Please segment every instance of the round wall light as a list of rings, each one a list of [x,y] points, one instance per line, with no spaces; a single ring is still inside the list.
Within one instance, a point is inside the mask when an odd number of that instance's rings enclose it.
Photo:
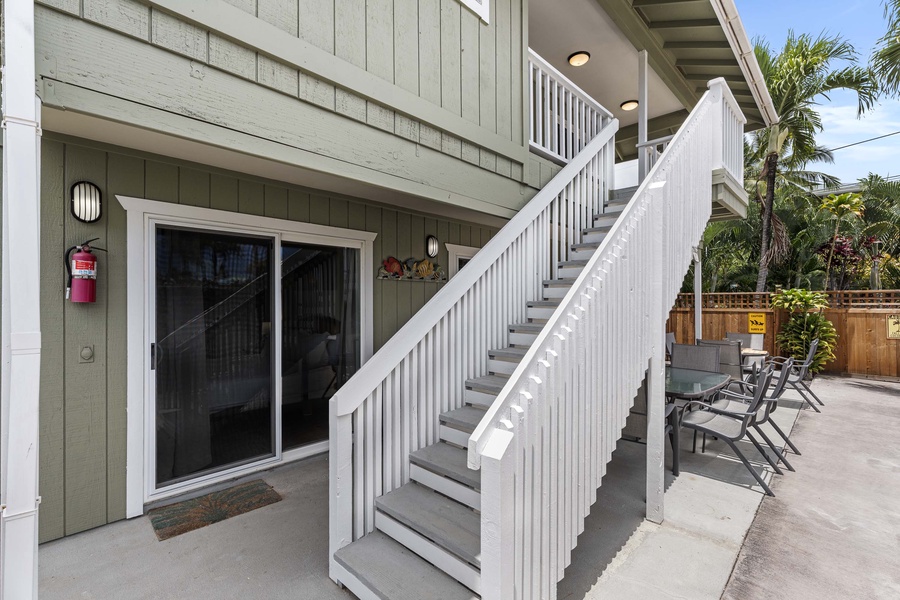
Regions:
[[[586,51],[579,51],[572,54],[568,57],[568,61],[570,65],[577,67],[582,66],[587,63],[590,59],[590,54]]]
[[[621,103],[620,108],[625,111],[630,111],[634,110],[639,106],[639,102],[636,100],[628,100]]]
[[[438,255],[439,249],[439,241],[435,236],[429,235],[426,239],[426,252],[429,258],[434,258]]]
[[[101,194],[100,189],[95,185],[86,181],[74,183],[71,189],[71,213],[78,220],[85,223],[92,223],[98,221],[102,216]]]

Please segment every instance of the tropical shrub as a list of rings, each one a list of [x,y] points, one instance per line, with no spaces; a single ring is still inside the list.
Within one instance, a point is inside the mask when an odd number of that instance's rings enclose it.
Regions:
[[[801,289],[788,289],[771,296],[773,308],[788,310],[791,316],[776,336],[776,342],[786,354],[801,361],[805,359],[813,340],[818,339],[819,343],[817,351],[809,370],[812,374],[821,371],[827,363],[835,358],[834,351],[838,337],[834,326],[824,315],[823,310],[828,307],[827,294]]]

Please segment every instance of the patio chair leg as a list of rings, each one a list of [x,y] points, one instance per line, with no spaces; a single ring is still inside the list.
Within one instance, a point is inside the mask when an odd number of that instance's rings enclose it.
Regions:
[[[778,474],[782,476],[783,472],[771,458],[765,450],[759,443],[752,435],[748,430],[746,436],[753,444],[759,452],[765,459],[775,471]]]
[[[774,497],[775,495],[770,488],[755,470],[743,454],[732,441],[726,438],[723,438],[739,458],[748,470],[765,491],[767,495]]]
[[[785,442],[791,449],[796,455],[802,455],[795,445],[774,421],[770,417],[769,422],[778,434],[783,438]]]
[[[754,425],[754,430],[758,433],[779,459],[790,471],[795,472],[795,470],[779,449],[758,425]]]
[[[821,414],[821,411],[804,392],[803,389],[794,382],[790,382],[792,388],[798,392],[807,404],[817,412]]]
[[[811,389],[806,383],[806,382],[801,380],[799,383],[804,387],[806,391],[810,393],[813,397],[820,405],[824,406],[824,404],[821,400]]]

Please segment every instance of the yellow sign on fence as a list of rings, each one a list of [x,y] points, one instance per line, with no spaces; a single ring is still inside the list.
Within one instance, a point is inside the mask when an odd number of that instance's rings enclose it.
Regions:
[[[887,315],[887,339],[900,339],[900,314],[896,314],[892,315]]]
[[[764,334],[766,331],[766,313],[748,313],[748,329],[749,333],[760,333]]]

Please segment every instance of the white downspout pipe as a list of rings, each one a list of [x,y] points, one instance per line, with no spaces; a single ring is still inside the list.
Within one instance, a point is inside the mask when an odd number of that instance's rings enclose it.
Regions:
[[[40,211],[39,207],[40,107],[35,92],[34,4],[32,0],[5,0],[2,4],[4,25],[2,86],[3,172],[2,275],[2,388],[0,394],[2,409],[2,461],[0,465],[0,600],[37,599],[38,521],[38,471],[40,348]]]

